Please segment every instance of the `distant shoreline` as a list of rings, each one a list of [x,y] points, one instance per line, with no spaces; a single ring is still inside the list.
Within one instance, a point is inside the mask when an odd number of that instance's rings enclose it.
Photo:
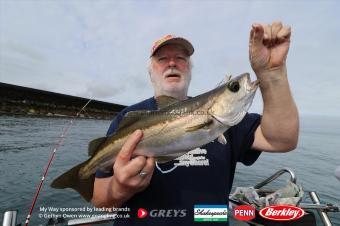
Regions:
[[[41,90],[4,83],[0,83],[0,115],[21,115],[30,116],[53,117],[74,117],[90,99]],[[87,106],[84,111],[80,113],[79,118],[100,119],[105,119],[109,120],[114,118],[125,106],[96,100],[92,100]]]

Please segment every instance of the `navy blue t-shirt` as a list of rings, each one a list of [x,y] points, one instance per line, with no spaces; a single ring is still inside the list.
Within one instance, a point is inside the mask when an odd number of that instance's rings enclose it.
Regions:
[[[246,165],[250,165],[254,163],[259,156],[261,152],[250,148],[253,143],[255,131],[260,123],[261,116],[257,114],[246,114],[243,120],[237,125],[232,127],[224,133],[227,140],[227,145],[220,144],[216,140],[196,149],[177,159],[163,164],[158,164],[159,169],[155,168],[154,173],[149,186],[142,192],[136,194],[122,206],[130,208],[131,219],[117,220],[114,225],[182,225],[188,226],[197,224],[194,221],[194,205],[228,205],[228,197],[231,189],[237,162],[241,162]],[[139,110],[157,110],[157,104],[153,97],[126,108],[118,114],[111,124],[107,134],[110,135],[114,133],[125,114],[130,111]],[[142,219],[137,218],[137,211],[140,207],[157,214],[157,210],[165,210],[169,217],[155,217],[149,216]],[[112,176],[114,173],[105,173],[97,170],[96,177],[101,178]],[[199,224],[210,225],[221,225],[221,223],[205,222]],[[174,214],[175,211],[184,210],[185,214]],[[164,173],[164,171],[174,169],[168,173]]]

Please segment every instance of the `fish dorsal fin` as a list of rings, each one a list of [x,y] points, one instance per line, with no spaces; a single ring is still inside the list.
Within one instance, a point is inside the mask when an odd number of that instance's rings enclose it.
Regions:
[[[179,101],[179,100],[175,98],[170,96],[163,95],[161,96],[156,97],[156,101],[157,103],[158,109],[161,109],[173,104]]]
[[[119,124],[119,125],[116,131],[117,132],[122,129],[131,125],[141,119],[142,117],[147,115],[151,113],[153,111],[145,110],[139,110],[135,111],[130,111],[125,114],[123,118]]]
[[[88,154],[89,156],[93,156],[97,151],[102,143],[104,143],[106,139],[106,137],[101,137],[96,139],[95,139],[91,141],[90,142],[88,146]]]

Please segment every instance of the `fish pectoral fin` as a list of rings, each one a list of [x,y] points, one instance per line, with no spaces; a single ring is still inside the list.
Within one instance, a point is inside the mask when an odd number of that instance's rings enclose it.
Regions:
[[[209,120],[205,122],[204,123],[189,127],[188,126],[185,130],[185,132],[191,132],[201,129],[209,129],[209,127],[213,122],[213,120]]]
[[[179,101],[179,100],[175,98],[170,96],[163,95],[161,96],[156,97],[156,102],[159,110],[160,109],[161,109],[173,104]]]
[[[96,154],[97,150],[99,150],[100,145],[104,143],[106,139],[106,137],[102,137],[95,139],[91,141],[90,142],[88,146],[88,155],[90,156],[94,156],[92,155]]]
[[[227,144],[227,141],[224,135],[225,134],[220,134],[218,137],[217,141],[222,144],[225,145]]]

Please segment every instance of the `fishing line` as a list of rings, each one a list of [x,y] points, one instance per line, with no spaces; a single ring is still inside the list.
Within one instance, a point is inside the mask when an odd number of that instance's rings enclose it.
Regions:
[[[225,84],[231,80],[232,76],[233,75],[226,75],[225,78],[224,78],[218,83],[217,84],[215,87],[216,88],[221,86]]]
[[[68,124],[67,124],[59,138],[58,142],[56,143],[51,155],[48,163],[44,171],[43,170],[43,175],[39,184],[37,187],[36,192],[34,197],[30,208],[29,213],[26,218],[25,225],[26,226],[28,226],[33,210],[37,200],[39,194],[43,184],[48,171],[51,164],[55,156],[56,152],[62,144],[67,133],[69,129],[73,123],[74,119],[78,117],[80,114],[92,100],[93,99],[89,99],[89,100],[81,109],[76,115],[72,117]]]
[[[166,174],[171,172],[176,169],[178,165],[174,165],[171,169],[167,170],[162,170],[159,166],[157,160],[155,163],[156,167],[162,174]]]

